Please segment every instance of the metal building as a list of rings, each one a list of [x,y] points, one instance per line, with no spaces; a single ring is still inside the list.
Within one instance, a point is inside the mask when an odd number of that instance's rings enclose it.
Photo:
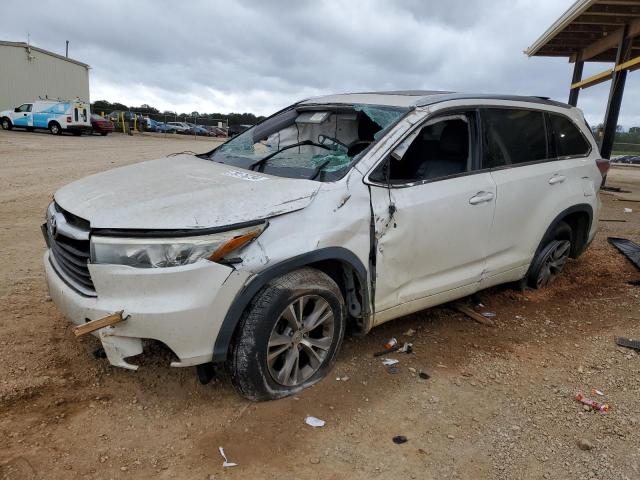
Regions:
[[[16,42],[0,41],[0,110],[11,108],[24,103],[47,97],[51,99],[79,99],[89,102],[89,65],[43,49],[38,48],[23,42]]]
[[[574,64],[573,77],[570,86],[569,104],[576,106],[580,90],[607,81],[611,80],[610,92],[605,115],[601,151],[603,158],[609,158],[611,154],[624,90],[627,73],[640,68],[640,0],[577,0],[550,28],[524,52],[529,56],[543,56],[564,57]],[[584,62],[599,62],[614,63],[612,67],[588,78],[582,79]]]

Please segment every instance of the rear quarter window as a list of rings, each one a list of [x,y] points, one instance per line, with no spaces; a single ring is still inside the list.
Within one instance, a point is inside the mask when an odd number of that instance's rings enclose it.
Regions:
[[[483,168],[494,168],[511,165],[546,160],[549,156],[547,146],[547,139],[544,115],[542,111],[511,108],[487,108],[482,111],[483,133]]]
[[[549,114],[551,131],[556,150],[557,156],[561,158],[564,157],[585,156],[589,154],[590,150],[590,145],[578,127],[568,118],[562,115],[556,114]]]

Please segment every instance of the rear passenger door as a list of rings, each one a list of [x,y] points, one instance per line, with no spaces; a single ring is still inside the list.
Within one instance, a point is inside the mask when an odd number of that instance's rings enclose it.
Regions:
[[[497,194],[495,214],[491,231],[486,264],[481,284],[483,288],[491,285],[521,278],[532,258],[542,236],[557,213],[563,209],[568,197],[568,186],[566,165],[556,160],[555,147],[552,141],[551,130],[547,128],[549,121],[547,114],[539,110],[520,108],[492,107],[481,109],[483,145],[483,169],[489,170],[496,184]]]

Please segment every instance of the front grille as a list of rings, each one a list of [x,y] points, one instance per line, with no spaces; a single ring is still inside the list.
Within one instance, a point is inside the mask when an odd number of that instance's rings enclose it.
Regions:
[[[50,250],[50,259],[53,267],[64,281],[80,293],[90,296],[95,296],[95,290],[88,267],[90,259],[90,247],[88,222],[61,209],[53,203],[48,212],[46,230],[47,240]],[[56,226],[52,228],[52,218],[56,215]]]

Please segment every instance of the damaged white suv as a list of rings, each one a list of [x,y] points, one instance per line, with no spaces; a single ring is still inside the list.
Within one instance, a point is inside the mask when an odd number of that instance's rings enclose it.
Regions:
[[[305,100],[281,111],[210,152],[199,155],[181,154],[116,169],[85,178],[57,191],[43,227],[48,246],[44,261],[51,298],[70,321],[97,335],[111,364],[136,369],[126,358],[143,353],[143,338],[163,342],[175,355],[174,367],[197,366],[204,378],[212,364],[225,364],[236,390],[252,400],[274,399],[295,393],[325,377],[334,363],[347,328],[363,334],[380,323],[506,282],[522,281],[533,287],[545,286],[560,272],[568,258],[580,255],[595,236],[599,206],[598,191],[607,163],[599,161],[598,148],[580,110],[542,98],[411,91],[335,95]]]

